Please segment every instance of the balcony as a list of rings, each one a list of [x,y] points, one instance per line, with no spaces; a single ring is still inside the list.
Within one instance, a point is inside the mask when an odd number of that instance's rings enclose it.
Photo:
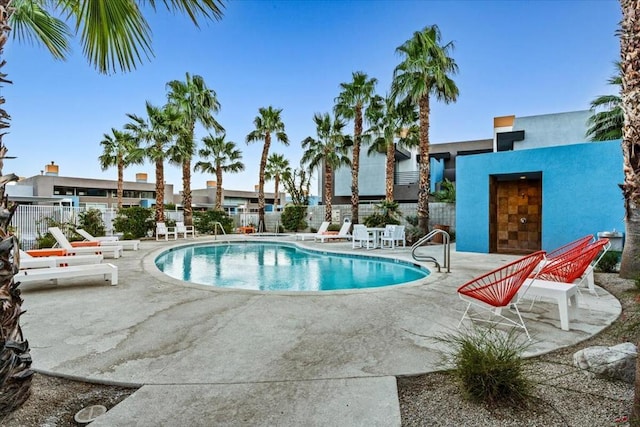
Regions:
[[[394,185],[406,185],[417,184],[419,181],[419,171],[407,171],[403,172],[394,172]]]

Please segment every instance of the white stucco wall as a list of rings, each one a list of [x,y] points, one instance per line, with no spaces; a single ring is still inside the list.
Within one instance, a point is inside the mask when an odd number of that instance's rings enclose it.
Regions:
[[[525,117],[516,117],[512,131],[525,130],[525,140],[514,142],[514,150],[528,149],[573,144],[583,143],[587,141],[585,134],[588,127],[587,120],[592,114],[590,110],[577,111]]]

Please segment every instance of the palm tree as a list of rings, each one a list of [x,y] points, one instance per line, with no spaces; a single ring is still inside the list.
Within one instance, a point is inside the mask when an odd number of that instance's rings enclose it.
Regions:
[[[337,117],[333,121],[328,113],[320,114],[316,113],[313,119],[316,125],[317,134],[317,138],[307,137],[302,142],[302,147],[305,151],[302,156],[301,163],[307,166],[310,171],[317,169],[323,168],[324,176],[325,208],[325,221],[331,221],[332,213],[333,175],[334,170],[343,165],[350,165],[350,161],[346,153],[348,148],[352,143],[350,137],[343,134],[346,123]]]
[[[414,104],[406,100],[397,104],[394,98],[388,96],[384,99],[377,97],[373,104],[369,114],[369,120],[373,125],[369,132],[373,138],[367,154],[386,153],[385,178],[385,199],[389,202],[394,201],[394,187],[395,153],[396,144],[400,147],[416,147],[419,143],[419,130],[416,124],[418,120],[418,113]]]
[[[281,154],[273,153],[268,157],[265,172],[265,180],[274,180],[274,193],[275,191],[274,204],[276,209],[280,202],[279,197],[279,185],[281,179],[291,173],[291,168],[288,160]]]
[[[0,0],[0,57],[4,52],[4,48],[13,27],[16,31],[12,33],[19,40],[35,41],[45,46],[55,58],[65,59],[70,51],[70,38],[74,35],[79,35],[86,59],[101,73],[133,70],[144,60],[153,56],[150,28],[138,5],[150,6],[151,11],[156,9],[156,1],[127,0],[96,2],[92,0],[63,1],[27,0],[22,1]],[[30,360],[28,344],[23,338],[19,324],[22,300],[10,274],[5,274],[0,287],[3,303],[0,312],[0,360],[4,362],[0,379],[0,393],[2,400],[0,407],[0,417],[18,407],[28,398],[31,381]],[[197,27],[199,18],[218,20],[222,15],[223,0],[164,0],[163,3],[169,12],[186,14]],[[9,115],[4,109],[0,109],[0,131],[9,127]],[[8,222],[0,224],[0,234],[11,247],[15,237],[5,237]],[[0,85],[11,83],[2,71],[5,61],[0,61]],[[17,250],[2,251],[3,265],[12,266],[8,254]],[[73,32],[64,21],[53,16],[54,11],[75,24]],[[4,158],[7,150],[2,140],[3,130],[0,134],[0,153]],[[16,264],[6,271],[16,271],[20,263],[14,260]],[[0,183],[0,196],[4,194],[4,183]],[[2,208],[7,209],[6,202],[2,196]],[[5,103],[4,97],[0,95],[0,105]],[[0,160],[0,177],[4,166]]]
[[[254,122],[255,129],[246,136],[246,143],[248,144],[257,141],[264,141],[259,170],[258,200],[259,210],[259,216],[258,231],[265,231],[265,224],[264,220],[265,212],[264,186],[266,165],[271,142],[272,135],[285,146],[289,145],[288,137],[285,132],[285,127],[282,121],[281,116],[282,109],[275,109],[271,106],[265,108],[263,107],[259,108],[259,115],[255,117]]]
[[[640,82],[637,77],[640,69],[640,22],[637,18],[640,7],[640,0],[621,0],[622,18],[620,29],[622,91],[621,96],[624,115],[623,138],[622,142],[624,182],[622,186],[626,212],[626,239],[621,259],[620,276],[627,278],[637,278],[640,273],[640,242],[638,238],[640,234],[640,158],[637,154],[640,150]],[[634,426],[640,425],[640,357],[636,363],[635,393],[630,422]]]
[[[358,224],[359,210],[359,190],[358,186],[360,149],[362,141],[363,123],[363,118],[365,110],[370,104],[374,96],[374,92],[377,79],[368,77],[364,72],[354,72],[352,75],[352,82],[340,84],[342,91],[336,99],[335,111],[336,115],[349,119],[354,119],[354,129],[351,166],[352,180],[351,190],[352,220],[354,224]]]
[[[155,222],[164,222],[164,198],[165,194],[164,177],[164,160],[168,157],[168,152],[178,128],[180,116],[173,108],[166,106],[161,108],[153,105],[147,101],[146,106],[147,120],[134,114],[126,114],[132,121],[124,126],[126,130],[131,131],[133,136],[138,142],[146,144],[146,156],[155,163],[155,190],[156,194],[155,213]]]
[[[622,101],[619,94],[622,89],[621,65],[619,61],[615,61],[615,65],[618,72],[608,80],[608,83],[616,87],[618,94],[614,95],[603,95],[596,98],[591,102],[591,110],[593,114],[588,120],[589,127],[585,135],[592,141],[608,141],[622,138],[622,129],[624,120],[624,116],[622,108]]]
[[[200,123],[206,129],[213,129],[217,132],[223,132],[224,128],[214,119],[213,114],[218,112],[220,108],[215,91],[208,88],[203,78],[198,75],[192,76],[187,72],[185,82],[177,80],[170,81],[167,85],[169,89],[168,98],[169,103],[181,114],[183,122],[182,129],[179,133],[176,145],[173,147],[171,161],[182,165],[183,202],[184,218],[185,225],[189,226],[193,224],[192,200],[191,191],[191,160],[196,151],[195,128],[196,123]]]
[[[103,152],[99,159],[102,170],[104,171],[113,166],[117,167],[117,205],[118,209],[122,209],[123,189],[123,172],[126,167],[135,164],[142,164],[144,160],[143,151],[139,148],[136,140],[131,133],[122,131],[112,128],[112,135],[104,134],[104,138],[100,143],[103,147]]]
[[[419,106],[419,117],[420,153],[418,205],[417,207],[418,225],[425,234],[428,230],[429,214],[428,198],[430,186],[429,141],[430,96],[434,95],[436,99],[446,103],[455,102],[459,92],[455,82],[449,77],[457,72],[458,68],[456,63],[449,55],[454,47],[453,42],[440,44],[441,36],[439,28],[435,25],[426,27],[421,32],[415,32],[412,37],[395,50],[403,56],[403,61],[393,70],[392,97],[405,96]]]
[[[221,136],[215,137],[211,135],[205,136],[202,140],[204,147],[198,151],[199,156],[205,159],[210,158],[213,160],[208,162],[202,161],[198,161],[194,167],[195,172],[199,170],[205,173],[210,173],[215,174],[217,183],[216,192],[215,210],[222,210],[222,198],[223,172],[227,172],[236,173],[244,170],[245,166],[241,161],[242,157],[242,153],[236,146],[235,142],[231,141],[225,141],[226,135],[222,134]]]

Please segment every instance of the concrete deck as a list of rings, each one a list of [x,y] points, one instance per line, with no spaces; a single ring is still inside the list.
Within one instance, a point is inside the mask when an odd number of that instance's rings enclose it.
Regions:
[[[153,263],[156,256],[171,246],[229,240],[276,240],[294,242],[293,237],[232,236],[227,239],[200,238],[168,242],[142,241],[139,251],[128,251],[119,259],[109,261],[119,266],[119,286],[111,286],[101,280],[60,280],[57,286],[46,282],[21,285],[26,312],[22,318],[23,333],[30,342],[34,368],[40,372],[92,381],[143,385],[138,391],[95,421],[91,426],[226,425],[333,425],[400,426],[400,415],[395,376],[418,374],[442,369],[441,344],[431,338],[454,331],[466,305],[457,297],[456,288],[467,280],[513,260],[515,256],[451,252],[451,273],[432,273],[427,279],[411,284],[360,291],[342,291],[327,293],[273,293],[222,289],[181,283],[159,272]],[[616,299],[600,289],[599,299],[583,291],[570,332],[560,330],[557,306],[542,302],[522,314],[534,340],[528,355],[539,354],[580,342],[603,329],[618,317],[622,309]],[[357,253],[411,260],[410,248],[369,250],[357,249]],[[352,252],[351,243],[298,241],[301,246],[341,252]],[[442,260],[442,246],[432,246],[422,249]]]

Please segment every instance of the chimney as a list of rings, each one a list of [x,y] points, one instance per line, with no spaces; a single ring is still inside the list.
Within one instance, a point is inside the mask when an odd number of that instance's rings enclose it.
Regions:
[[[148,177],[147,173],[136,173],[135,177],[137,183],[146,183],[147,181],[147,177]]]
[[[217,182],[214,180],[209,180],[207,181],[206,182],[206,188],[210,189],[211,188],[216,188],[217,186]]]
[[[59,170],[59,166],[54,163],[54,161],[51,161],[51,163],[47,165],[45,165],[45,175],[52,176],[58,176]]]

